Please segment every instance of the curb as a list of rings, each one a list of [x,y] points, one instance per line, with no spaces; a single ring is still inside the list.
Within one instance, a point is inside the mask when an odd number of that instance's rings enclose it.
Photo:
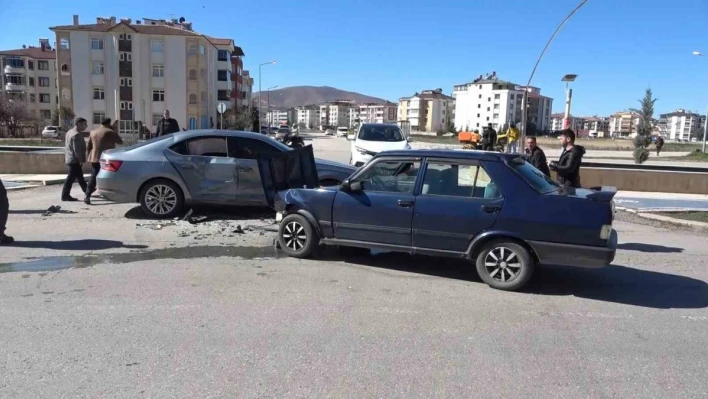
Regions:
[[[647,210],[641,209],[643,210],[621,207],[616,207],[616,210],[623,211],[634,214],[640,217],[647,219],[666,222],[686,226],[695,227],[708,228],[708,223],[688,220],[675,218],[667,216],[651,214],[654,212],[688,212],[695,211],[708,212],[704,209],[682,208],[657,209]]]

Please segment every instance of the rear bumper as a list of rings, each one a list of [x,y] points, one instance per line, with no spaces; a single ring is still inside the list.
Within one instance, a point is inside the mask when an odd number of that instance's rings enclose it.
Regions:
[[[109,175],[113,172],[101,171],[97,177],[97,194],[98,194],[111,201],[119,203],[133,203],[137,202],[137,192],[126,182]],[[106,177],[107,174],[110,177]]]
[[[588,268],[600,268],[608,265],[614,260],[618,242],[618,235],[614,228],[609,239],[606,247],[600,247],[576,245],[534,241],[528,242],[534,249],[542,265],[553,265],[572,266]]]

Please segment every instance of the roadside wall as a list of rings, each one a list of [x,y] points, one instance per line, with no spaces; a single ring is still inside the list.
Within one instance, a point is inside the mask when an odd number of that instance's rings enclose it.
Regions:
[[[63,151],[59,153],[17,152],[11,150],[6,152],[0,152],[0,174],[65,174],[68,172]],[[90,163],[86,163],[83,167],[84,173],[91,173]]]
[[[594,168],[582,167],[580,173],[582,187],[607,186],[612,186],[622,191],[655,192],[691,194],[708,194],[708,174],[704,173],[688,172],[656,171],[644,171],[610,168]],[[551,177],[556,178],[554,171]]]

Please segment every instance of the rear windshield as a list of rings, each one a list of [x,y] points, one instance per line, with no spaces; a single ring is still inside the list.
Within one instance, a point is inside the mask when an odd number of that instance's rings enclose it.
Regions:
[[[403,135],[402,135],[400,130],[397,126],[377,125],[363,125],[358,136],[359,139],[367,141],[396,142],[404,141]]]
[[[542,172],[521,158],[517,158],[509,163],[509,166],[514,170],[530,185],[537,191],[541,193],[547,193],[555,191],[560,187],[556,182],[552,180]]]

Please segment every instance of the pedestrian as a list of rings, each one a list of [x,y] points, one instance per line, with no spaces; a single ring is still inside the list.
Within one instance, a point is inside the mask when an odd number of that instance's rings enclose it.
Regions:
[[[656,139],[655,145],[656,147],[656,155],[659,156],[660,154],[660,152],[664,144],[664,140],[662,136],[658,136]]]
[[[554,161],[549,164],[551,170],[556,171],[557,175],[557,181],[561,186],[568,187],[580,188],[580,167],[585,150],[582,146],[574,144],[576,135],[572,129],[564,129],[561,133],[559,138],[563,151],[558,161]]]
[[[69,170],[66,180],[63,187],[61,201],[78,201],[78,199],[71,197],[70,193],[73,185],[77,180],[84,194],[87,189],[87,185],[84,179],[82,167],[86,160],[86,145],[83,133],[87,127],[87,123],[86,119],[80,117],[75,120],[75,127],[67,132],[65,138],[65,162]]]
[[[177,132],[181,131],[180,130],[178,123],[174,118],[170,118],[170,114],[169,110],[164,110],[163,114],[163,118],[158,122],[156,130],[156,137],[157,137]]]
[[[96,189],[96,179],[100,169],[100,158],[103,151],[115,148],[117,144],[122,144],[123,142],[119,134],[111,129],[111,118],[105,118],[101,123],[100,127],[91,131],[87,146],[88,158],[87,162],[91,163],[92,169],[91,177],[89,181],[85,195],[84,203],[90,206],[90,198]]]
[[[537,144],[537,140],[535,136],[531,136],[526,138],[526,153],[529,155],[528,162],[539,170],[547,176],[550,177],[550,172],[546,157],[544,152]]]
[[[495,128],[494,130],[490,122],[487,127],[483,129],[482,146],[483,151],[493,151],[497,140],[497,134]]]
[[[9,211],[9,202],[7,192],[1,179],[0,180],[0,245],[6,244],[10,244],[14,242],[14,238],[5,234]]]
[[[520,132],[514,123],[511,123],[509,130],[507,132],[507,141],[508,139],[507,152],[510,153],[518,153],[518,141],[520,136]]]

